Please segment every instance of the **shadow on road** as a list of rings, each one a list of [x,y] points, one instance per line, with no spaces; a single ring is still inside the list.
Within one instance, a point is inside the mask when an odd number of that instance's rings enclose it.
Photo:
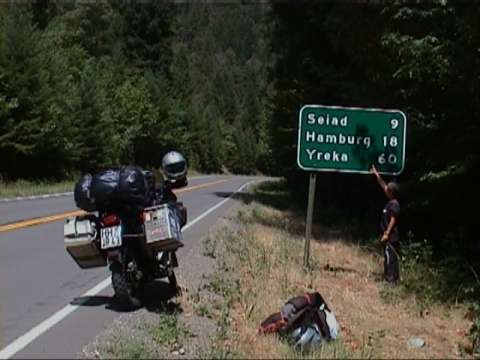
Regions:
[[[72,305],[74,305],[91,307],[106,305],[110,305],[110,302],[111,304],[113,298],[109,296],[85,296],[83,297],[79,297],[73,298],[75,299],[69,303]]]
[[[287,190],[285,181],[279,180],[274,181],[268,181],[258,184],[252,192],[213,192],[213,194],[219,197],[226,198],[231,197],[247,204],[250,204],[253,200],[264,205],[270,206],[280,210],[298,210],[296,201],[292,201],[292,196]]]
[[[302,213],[303,209],[302,205],[288,190],[285,180],[274,180],[272,181],[266,181],[256,185],[252,192],[213,192],[212,194],[218,197],[225,198],[231,197],[247,204],[249,204],[254,201],[280,210],[290,210]]]
[[[182,312],[180,307],[177,303],[170,301],[176,296],[175,291],[171,288],[167,282],[157,280],[146,285],[144,293],[142,297],[143,306],[148,312],[163,313],[168,313],[168,314]],[[72,305],[91,307],[105,306],[106,309],[118,312],[131,312],[137,310],[129,308],[120,302],[113,296],[95,295],[97,296],[87,296],[74,298],[70,303]]]
[[[250,220],[254,221],[265,226],[277,228],[286,231],[292,235],[301,235],[304,231],[303,219],[300,217],[301,212],[292,211],[295,204],[288,198],[288,194],[281,188],[282,185],[277,182],[267,182],[257,186],[253,192],[213,192],[212,194],[221,198],[232,198],[248,205],[254,202],[281,210],[290,210],[290,217],[288,218],[278,214],[273,215],[257,211],[252,212]]]
[[[232,197],[234,199],[240,200],[246,204],[248,204],[252,202],[252,201],[256,199],[255,195],[253,194],[242,192],[238,192],[236,193],[228,191],[229,192],[213,192],[212,194],[218,197],[224,198],[228,198]]]

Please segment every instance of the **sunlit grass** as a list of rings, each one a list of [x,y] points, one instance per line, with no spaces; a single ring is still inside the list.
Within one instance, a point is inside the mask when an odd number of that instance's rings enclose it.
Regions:
[[[260,188],[261,195],[241,208],[236,217],[226,226],[203,243],[205,254],[216,259],[217,269],[208,286],[209,290],[226,299],[214,315],[219,329],[206,357],[279,358],[382,358],[457,357],[461,355],[458,346],[464,339],[458,329],[469,329],[469,322],[464,318],[465,308],[460,305],[454,308],[443,304],[426,304],[421,316],[417,311],[418,296],[413,295],[397,296],[393,302],[385,300],[385,292],[390,289],[381,282],[382,266],[382,251],[367,249],[359,242],[347,235],[347,229],[316,224],[317,228],[311,244],[310,271],[303,270],[304,219],[273,198],[282,195],[278,188],[265,198],[265,189],[275,186],[267,184]],[[262,336],[257,334],[258,325],[269,315],[279,310],[286,300],[308,291],[319,291],[336,314],[342,329],[340,339],[304,353],[297,352],[286,339],[273,335]],[[421,349],[410,349],[406,343],[411,336],[422,336],[428,345]]]

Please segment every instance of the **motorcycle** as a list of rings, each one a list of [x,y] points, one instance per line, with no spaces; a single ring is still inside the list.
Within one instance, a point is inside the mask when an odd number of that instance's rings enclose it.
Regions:
[[[112,285],[116,297],[120,303],[128,307],[136,308],[141,306],[144,288],[147,283],[157,279],[167,278],[173,292],[178,295],[179,289],[174,270],[178,265],[176,251],[183,246],[181,228],[186,224],[186,209],[181,202],[167,201],[172,199],[164,195],[171,189],[167,188],[162,191],[156,191],[147,207],[117,205],[103,209],[99,209],[97,214],[91,213],[81,216],[67,219],[64,229],[64,234],[66,249],[81,268],[88,268],[109,265]]]

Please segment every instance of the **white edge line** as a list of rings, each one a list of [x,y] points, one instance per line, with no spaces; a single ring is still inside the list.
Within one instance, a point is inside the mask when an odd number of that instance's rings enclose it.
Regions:
[[[23,349],[33,341],[65,318],[79,307],[81,303],[77,305],[68,304],[45,320],[31,329],[29,331],[12,342],[0,351],[0,359],[8,359]],[[201,220],[220,207],[233,197],[237,193],[243,190],[247,186],[256,181],[255,179],[244,184],[230,195],[230,196],[212,207],[187,224],[183,229],[183,232]],[[110,285],[111,281],[110,277],[108,277],[92,288],[80,296],[80,298],[90,296],[94,296]]]

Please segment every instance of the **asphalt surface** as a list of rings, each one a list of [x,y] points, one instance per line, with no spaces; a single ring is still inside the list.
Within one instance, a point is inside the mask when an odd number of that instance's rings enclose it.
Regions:
[[[80,269],[66,251],[63,242],[63,220],[43,224],[0,233],[0,354],[2,349],[39,324],[50,318],[67,304],[80,305],[74,311],[29,343],[26,347],[14,354],[13,358],[72,358],[106,326],[122,313],[112,305],[113,290],[109,286],[98,294],[84,298],[78,298],[85,292],[109,277],[108,267],[84,270]],[[218,176],[192,179],[187,189],[177,196],[187,206],[189,223],[207,211],[227,198],[233,192],[254,178],[250,177]],[[0,224],[63,213],[76,210],[72,196],[56,198],[20,201],[0,204]],[[180,267],[182,260],[182,255],[198,243],[218,217],[232,205],[235,201],[228,201],[191,226],[183,233],[185,246],[178,253]],[[161,283],[151,289],[153,297],[161,298],[164,288]],[[219,183],[223,179],[227,181]]]

